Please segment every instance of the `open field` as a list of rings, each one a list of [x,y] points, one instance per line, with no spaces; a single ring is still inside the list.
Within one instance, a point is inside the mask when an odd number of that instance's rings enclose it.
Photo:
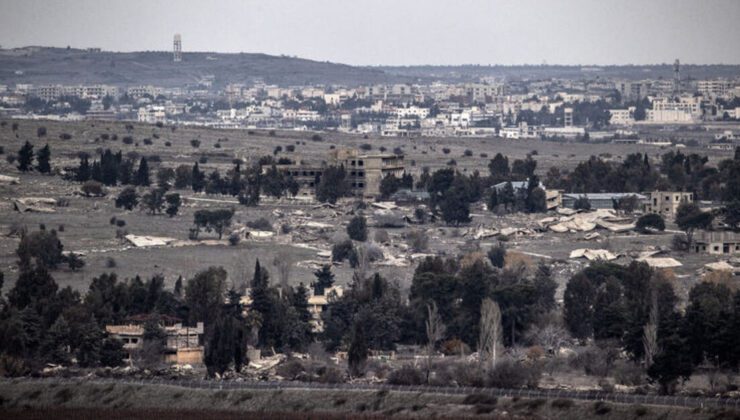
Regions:
[[[79,418],[161,418],[165,419],[189,417],[208,418],[270,418],[297,419],[330,418],[419,418],[431,416],[438,418],[524,418],[555,419],[559,418],[604,419],[640,418],[645,419],[734,419],[739,413],[719,408],[690,408],[623,404],[565,399],[539,399],[497,398],[481,394],[453,395],[423,392],[408,392],[381,390],[283,389],[275,390],[249,389],[196,389],[165,385],[112,383],[100,383],[81,381],[62,383],[17,380],[0,382],[1,400],[0,415],[26,419],[34,419],[49,415]]]
[[[86,267],[77,273],[63,268],[53,272],[59,285],[84,291],[94,276],[111,271],[123,278],[163,274],[169,287],[180,276],[186,278],[211,265],[223,265],[230,274],[230,280],[236,285],[247,279],[257,258],[270,269],[275,256],[288,257],[292,263],[291,283],[309,283],[313,280],[311,264],[319,250],[329,251],[332,236],[343,233],[350,216],[345,210],[315,209],[311,205],[263,200],[259,207],[249,208],[238,205],[232,196],[209,196],[178,190],[186,200],[179,214],[173,219],[163,215],[151,216],[140,210],[126,211],[115,208],[113,201],[121,187],[112,188],[106,198],[85,198],[74,194],[80,185],[64,181],[60,178],[33,173],[23,174],[3,159],[0,163],[0,173],[20,177],[20,185],[0,185],[0,229],[6,234],[12,225],[21,224],[32,230],[43,224],[49,229],[57,229],[66,250],[85,253]],[[416,175],[425,167],[443,168],[451,158],[456,159],[458,170],[487,172],[488,159],[500,151],[511,160],[524,157],[535,149],[539,173],[544,174],[549,167],[571,168],[591,155],[621,157],[634,152],[647,152],[656,157],[667,150],[648,146],[630,145],[563,143],[524,140],[439,138],[429,139],[366,138],[335,133],[321,133],[322,141],[311,141],[311,133],[222,130],[187,127],[172,128],[149,125],[94,121],[70,123],[20,120],[18,131],[13,133],[10,122],[0,129],[0,141],[7,154],[16,152],[26,139],[39,147],[48,142],[52,150],[52,165],[56,168],[76,166],[78,153],[83,151],[95,156],[102,147],[145,156],[157,155],[162,163],[152,162],[152,177],[159,165],[173,167],[194,162],[205,155],[207,160],[200,168],[209,172],[217,168],[224,175],[235,158],[251,160],[272,152],[277,145],[284,148],[277,156],[316,162],[325,159],[330,147],[358,147],[366,142],[375,150],[401,148],[406,156],[407,168]],[[267,241],[250,240],[230,247],[225,239],[218,243],[211,240],[185,246],[137,249],[116,238],[116,227],[109,222],[112,216],[126,221],[125,229],[131,234],[169,237],[185,241],[192,223],[192,214],[200,207],[233,207],[237,210],[234,221],[242,223],[264,217],[271,221],[276,230],[281,224],[294,222],[293,213],[308,213],[312,221],[333,225],[321,232],[319,241],[308,242],[294,236],[282,235]],[[649,246],[669,248],[672,235],[603,234],[601,239],[587,242],[581,234],[545,234],[510,239],[507,247],[529,255],[536,262],[540,257],[552,261],[560,295],[569,276],[586,262],[568,260],[569,251],[578,248],[605,248],[617,253],[639,252]],[[430,237],[430,253],[456,254],[461,246],[478,246],[463,235],[465,228],[450,228],[438,224],[424,226]],[[480,205],[471,209],[473,220],[470,226],[531,227],[542,215],[509,215],[500,217],[483,210]],[[10,200],[21,197],[68,198],[70,206],[56,208],[56,213],[17,213]],[[696,269],[717,258],[707,256],[674,254],[685,265],[674,270],[678,276],[680,296],[695,282]],[[15,251],[18,241],[17,237],[4,237],[0,244],[0,270],[6,273],[6,291],[11,287],[17,274]],[[411,261],[404,265],[372,267],[407,288],[415,265]],[[411,228],[388,229],[391,240],[386,249],[391,253],[406,243],[403,237]],[[352,270],[346,265],[335,268],[338,284],[346,284],[351,280]],[[730,153],[687,148],[688,152],[707,153],[714,162]],[[36,138],[36,129],[41,126],[48,128],[46,138]],[[134,144],[126,145],[121,140],[125,136],[134,137]],[[472,157],[462,156],[466,148],[475,151]],[[199,149],[190,145],[192,139],[201,140]],[[71,134],[71,140],[60,140],[61,133]],[[287,145],[295,145],[295,152],[285,152]],[[494,242],[484,240],[479,243],[485,248]],[[153,145],[144,145],[144,138],[152,139]],[[203,234],[202,239],[214,239],[213,235]],[[187,200],[191,197],[213,200]],[[116,133],[119,140],[109,140]],[[368,237],[374,238],[374,227]]]

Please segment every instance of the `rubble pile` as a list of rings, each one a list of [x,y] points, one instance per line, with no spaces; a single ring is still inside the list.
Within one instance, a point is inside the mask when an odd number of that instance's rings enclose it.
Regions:
[[[610,209],[599,209],[590,212],[572,213],[572,209],[559,209],[557,213],[564,214],[558,217],[554,216],[547,217],[539,220],[538,224],[541,229],[559,233],[589,232],[599,227],[617,233],[630,231],[635,228],[635,223],[630,219],[621,218],[617,216],[615,211]]]

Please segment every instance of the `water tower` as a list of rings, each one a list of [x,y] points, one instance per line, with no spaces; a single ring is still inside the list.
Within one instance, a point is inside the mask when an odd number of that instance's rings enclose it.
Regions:
[[[681,81],[680,74],[680,63],[679,59],[676,59],[674,63],[673,92],[676,96],[680,94]]]
[[[176,62],[181,62],[182,60],[182,50],[181,35],[179,34],[175,34],[174,36],[173,49],[173,61]]]

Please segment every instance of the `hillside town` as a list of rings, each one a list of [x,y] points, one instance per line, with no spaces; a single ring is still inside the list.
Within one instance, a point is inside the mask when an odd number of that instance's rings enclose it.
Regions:
[[[407,138],[434,137],[496,137],[508,139],[532,138],[655,143],[663,145],[670,139],[639,136],[640,127],[740,121],[740,82],[737,78],[695,79],[682,75],[678,58],[673,65],[674,78],[665,79],[626,80],[598,77],[598,68],[589,68],[580,79],[536,79],[508,80],[504,78],[482,77],[476,82],[464,83],[436,82],[428,84],[282,86],[266,84],[260,81],[224,85],[213,75],[204,75],[197,82],[175,88],[149,85],[75,85],[18,83],[0,86],[0,115],[24,119],[136,121],[153,124],[175,124],[228,129],[262,129],[313,130]],[[713,132],[715,138],[712,147],[731,150],[734,134],[731,129]],[[178,63],[188,56],[180,51],[173,59]]]
[[[723,420],[740,418],[740,60],[736,43],[740,4],[721,0],[712,5],[689,1],[615,2],[471,0],[459,8],[431,1],[394,3],[392,13],[374,2],[150,2],[139,0],[100,3],[69,0],[7,4],[0,20],[0,418],[181,418],[338,419],[418,418]]]

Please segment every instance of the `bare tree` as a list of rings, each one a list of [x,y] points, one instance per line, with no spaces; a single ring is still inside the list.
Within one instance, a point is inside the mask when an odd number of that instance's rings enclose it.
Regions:
[[[287,290],[289,286],[290,274],[292,266],[292,260],[289,254],[283,252],[279,252],[276,256],[273,261],[273,266],[276,266],[280,289],[283,293]]]
[[[527,333],[527,339],[533,344],[541,345],[546,351],[557,354],[562,346],[569,340],[569,334],[567,330],[563,325],[561,320],[555,314],[551,314],[549,318],[542,323],[531,328]]]
[[[479,359],[482,368],[484,368],[486,362],[490,362],[489,367],[495,366],[498,357],[502,346],[502,322],[501,311],[499,305],[489,298],[483,300],[481,307],[480,332],[478,345]]]
[[[357,265],[355,268],[355,273],[357,273],[359,277],[363,279],[367,278],[370,268],[370,256],[367,248],[365,245],[357,246],[355,250],[357,258]]]
[[[651,301],[649,319],[647,323],[644,327],[643,343],[645,356],[645,368],[649,368],[653,364],[653,360],[658,351],[657,337],[658,331],[658,306],[657,295],[654,289],[651,292]]]
[[[432,364],[432,356],[436,343],[441,340],[444,336],[446,328],[439,314],[436,303],[433,300],[427,307],[428,317],[426,323],[427,347],[427,369],[426,376],[428,382]]]

